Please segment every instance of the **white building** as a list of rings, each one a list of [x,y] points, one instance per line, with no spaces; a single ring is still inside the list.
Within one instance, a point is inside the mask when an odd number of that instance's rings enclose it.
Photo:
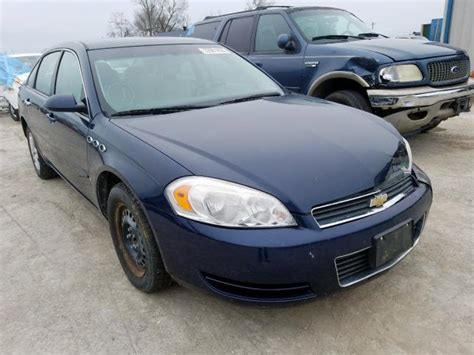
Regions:
[[[471,59],[471,71],[474,75],[474,0],[446,0],[442,33],[442,42],[451,44],[451,45],[465,49],[468,53]]]

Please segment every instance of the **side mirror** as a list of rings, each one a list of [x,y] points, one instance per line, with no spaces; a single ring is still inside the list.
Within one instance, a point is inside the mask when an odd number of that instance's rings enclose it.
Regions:
[[[75,99],[73,95],[65,94],[58,94],[52,96],[46,100],[45,105],[44,105],[47,110],[55,112],[78,112],[87,113],[87,108],[84,104],[80,103],[78,104]]]
[[[287,51],[291,51],[295,49],[295,43],[293,40],[292,36],[289,34],[281,34],[278,36],[277,43],[277,44],[279,48]]]

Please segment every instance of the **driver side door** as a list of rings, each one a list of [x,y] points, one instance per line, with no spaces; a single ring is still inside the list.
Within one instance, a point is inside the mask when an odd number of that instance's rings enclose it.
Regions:
[[[88,161],[87,157],[88,147],[87,138],[91,121],[88,113],[70,112],[50,112],[51,122],[50,126],[51,148],[52,157],[54,164],[65,178],[74,186],[86,197],[91,200],[93,199],[93,191],[88,172]],[[62,94],[73,95],[77,103],[84,103],[87,107],[87,100],[84,89],[79,61],[75,53],[71,51],[63,51],[57,72],[54,88],[54,94]]]
[[[304,50],[301,44],[296,43],[294,51],[286,51],[279,48],[277,42],[279,35],[284,34],[292,35],[292,31],[285,18],[280,14],[274,14],[265,14],[259,16],[256,28],[253,44],[253,51],[249,54],[249,59],[264,70],[289,90],[296,92],[301,92],[304,58]],[[292,36],[295,42],[295,36]]]

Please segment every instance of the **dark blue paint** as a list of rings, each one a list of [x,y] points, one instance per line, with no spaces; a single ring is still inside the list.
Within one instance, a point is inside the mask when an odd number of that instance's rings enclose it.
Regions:
[[[401,137],[393,127],[381,119],[358,110],[295,94],[166,115],[116,119],[109,119],[100,111],[87,54],[87,44],[69,43],[57,48],[73,51],[79,59],[87,95],[88,116],[75,112],[53,112],[56,119],[53,123],[46,116],[46,96],[25,85],[20,90],[20,111],[22,118],[33,132],[44,158],[74,187],[99,209],[100,203],[98,198],[97,183],[102,173],[113,173],[129,187],[139,200],[152,226],[168,272],[181,282],[210,290],[202,275],[203,272],[242,282],[279,284],[298,282],[309,283],[316,295],[323,295],[338,289],[334,263],[334,257],[369,246],[373,236],[407,220],[417,220],[429,210],[432,198],[429,180],[421,171],[415,170],[420,182],[416,191],[394,206],[378,214],[353,222],[321,230],[309,213],[313,206],[371,189],[382,182],[386,168],[398,146]],[[164,188],[175,179],[193,174],[229,180],[271,193],[290,209],[299,227],[274,229],[244,230],[218,227],[191,221],[175,215],[164,197]],[[102,154],[85,141],[90,136],[107,146],[107,151]],[[150,45],[169,44],[170,39],[152,39],[141,43]],[[128,46],[128,41],[114,41],[109,45]],[[22,102],[30,99],[34,104],[28,107]],[[200,41],[173,39],[179,43]]]
[[[252,38],[249,52],[241,53],[263,69],[289,90],[299,93],[312,95],[311,89],[313,84],[320,78],[327,74],[335,72],[345,72],[357,75],[365,80],[369,87],[373,88],[387,86],[379,81],[378,72],[384,66],[396,63],[417,63],[422,71],[426,71],[426,64],[428,60],[437,57],[452,57],[466,54],[464,50],[436,42],[400,39],[382,38],[336,42],[320,42],[314,43],[307,40],[296,25],[289,13],[294,9],[284,9],[273,8],[250,12],[255,15]],[[291,30],[291,35],[296,43],[296,48],[291,51],[264,52],[255,52],[254,46],[256,26],[260,15],[279,14],[284,17]],[[243,16],[249,16],[249,12],[220,16],[199,23],[222,21],[213,39],[218,42],[225,25],[231,19]],[[429,76],[424,75],[425,80],[414,83],[396,84],[389,85],[394,87],[399,86],[411,87],[429,85]],[[316,62],[320,63],[314,68],[305,66],[305,62]],[[454,84],[466,80],[463,78],[448,84]],[[191,30],[186,36],[192,36]]]

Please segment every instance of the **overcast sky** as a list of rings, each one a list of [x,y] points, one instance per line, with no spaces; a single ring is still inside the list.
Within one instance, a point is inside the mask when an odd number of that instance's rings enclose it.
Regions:
[[[108,20],[111,13],[116,12],[123,12],[132,20],[134,9],[134,0],[0,0],[0,52],[12,53],[41,51],[61,41],[100,38],[105,38],[108,30]],[[324,5],[342,8],[353,12],[368,24],[375,23],[375,30],[390,36],[405,35],[413,31],[419,31],[422,23],[428,23],[433,18],[443,17],[444,6],[445,0],[285,0],[277,0],[276,4],[297,5]],[[242,10],[245,6],[247,0],[188,0],[189,7],[188,12],[190,23],[195,22],[210,14],[224,13]]]

